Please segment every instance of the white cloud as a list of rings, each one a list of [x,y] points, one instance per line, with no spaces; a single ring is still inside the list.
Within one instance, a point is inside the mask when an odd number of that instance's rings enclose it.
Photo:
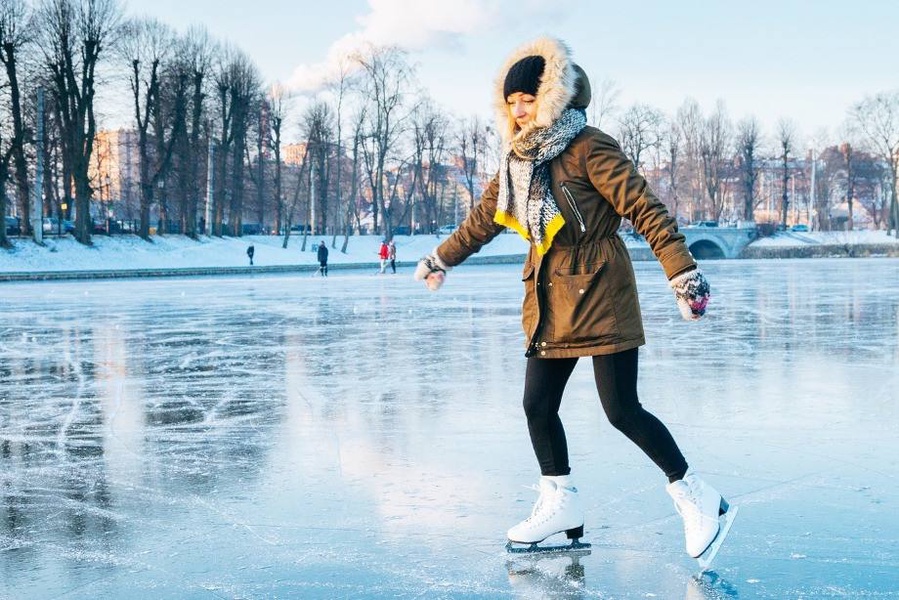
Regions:
[[[436,39],[448,35],[466,34],[480,29],[490,20],[492,13],[491,7],[497,4],[480,0],[458,0],[454,2],[423,2],[419,0],[370,0],[371,13],[360,18],[360,22],[364,25],[363,36],[375,44],[396,44],[411,49],[419,49],[429,45]]]
[[[306,64],[295,67],[287,86],[299,92],[317,90],[339,70],[339,65],[350,55],[368,45],[395,45],[410,50],[421,50],[429,47],[454,44],[460,37],[485,29],[498,15],[500,4],[499,0],[457,0],[453,2],[413,0],[368,0],[370,12],[357,18],[360,29],[343,36],[332,44],[324,61],[316,64]]]

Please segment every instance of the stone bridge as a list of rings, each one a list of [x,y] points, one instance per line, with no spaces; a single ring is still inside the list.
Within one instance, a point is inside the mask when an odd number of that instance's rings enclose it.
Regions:
[[[688,247],[696,259],[702,259],[739,258],[744,248],[757,237],[757,231],[755,225],[745,227],[721,227],[687,226],[679,229],[685,235]]]
[[[753,225],[741,227],[726,227],[688,226],[678,228],[686,236],[686,242],[693,256],[698,260],[731,258],[739,258],[744,248],[757,237],[757,228]],[[642,236],[636,240],[624,235],[630,253],[635,260],[648,260],[655,259]]]

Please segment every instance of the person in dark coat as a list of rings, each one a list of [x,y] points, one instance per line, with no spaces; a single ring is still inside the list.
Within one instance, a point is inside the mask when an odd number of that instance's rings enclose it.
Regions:
[[[327,276],[328,272],[328,268],[327,264],[328,260],[328,254],[329,252],[326,246],[324,241],[322,240],[319,245],[317,251],[317,258],[320,264],[319,272],[321,276]]]
[[[559,40],[543,37],[518,49],[510,56],[497,79],[494,96],[502,145],[500,169],[462,225],[418,264],[414,276],[433,290],[440,288],[448,272],[509,227],[531,244],[522,273],[525,290],[522,315],[527,360],[523,404],[532,446],[541,471],[540,496],[530,516],[507,532],[510,542],[532,544],[563,531],[573,540],[583,534],[584,512],[572,480],[567,442],[559,411],[565,387],[579,358],[590,358],[600,402],[610,422],[640,448],[667,476],[667,488],[684,523],[687,553],[697,558],[709,548],[724,528],[718,516],[729,508],[721,495],[692,471],[667,427],[640,404],[637,393],[638,349],[645,341],[635,278],[628,250],[617,232],[624,216],[648,242],[669,281],[682,317],[695,321],[705,314],[710,287],[687,247],[672,216],[612,137],[586,123],[586,108],[590,100],[590,85],[585,71],[571,60],[569,48]]]
[[[253,245],[251,245],[247,248],[246,253],[249,259],[251,267],[254,263],[253,262],[254,254],[255,250]]]

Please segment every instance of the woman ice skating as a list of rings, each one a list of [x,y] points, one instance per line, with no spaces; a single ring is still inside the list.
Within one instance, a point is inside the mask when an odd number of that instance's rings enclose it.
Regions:
[[[533,545],[561,531],[574,541],[583,534],[584,514],[570,468],[566,436],[558,414],[564,388],[579,358],[590,357],[600,401],[610,423],[638,445],[668,478],[667,490],[684,522],[687,553],[696,558],[709,550],[721,530],[719,516],[729,509],[721,495],[691,470],[666,426],[642,407],[637,395],[638,347],[645,343],[635,279],[628,251],[617,233],[622,217],[628,218],[647,241],[668,278],[683,318],[694,321],[704,316],[710,289],[672,218],[613,138],[586,123],[585,110],[590,100],[590,86],[584,70],[572,62],[568,48],[559,40],[544,37],[515,50],[499,73],[494,94],[503,146],[500,169],[460,228],[419,262],[414,275],[432,290],[440,288],[449,269],[465,260],[509,226],[531,244],[522,275],[525,286],[522,321],[526,339],[526,368],[523,403],[529,434],[541,473],[538,499],[530,516],[507,531],[510,542]]]

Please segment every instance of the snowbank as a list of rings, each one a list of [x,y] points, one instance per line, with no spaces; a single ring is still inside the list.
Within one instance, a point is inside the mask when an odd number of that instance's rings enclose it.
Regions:
[[[69,236],[46,239],[43,248],[26,239],[15,239],[13,250],[0,250],[0,273],[196,268],[205,267],[242,267],[250,265],[246,252],[249,245],[254,245],[254,265],[259,266],[318,265],[316,249],[320,241],[324,240],[329,250],[329,265],[377,263],[381,236],[351,236],[345,253],[341,253],[344,237],[314,236],[307,238],[305,252],[302,248],[302,237],[291,236],[287,248],[283,248],[283,236],[245,236],[241,238],[219,238],[202,236],[198,241],[179,235],[153,236],[150,243],[136,236],[98,236],[93,237],[93,246],[85,247]],[[397,262],[416,261],[431,250],[447,236],[418,235],[414,236],[396,236]],[[522,255],[527,252],[527,244],[518,235],[502,234],[480,251],[479,256]]]
[[[884,231],[859,230],[858,231],[820,232],[780,232],[773,236],[761,238],[753,242],[750,247],[788,246],[800,247],[812,244],[836,245],[851,244],[899,244],[899,240]]]
[[[344,238],[309,236],[304,251],[302,237],[291,236],[287,248],[283,248],[283,238],[276,236],[247,236],[240,238],[220,238],[204,236],[197,240],[178,235],[154,236],[150,242],[129,235],[109,237],[98,235],[93,237],[93,246],[87,247],[78,243],[70,236],[47,238],[43,247],[25,239],[15,239],[12,250],[0,250],[0,274],[49,273],[84,271],[120,271],[124,270],[246,267],[250,264],[246,252],[248,245],[254,245],[254,266],[314,266],[318,264],[315,251],[319,241],[324,240],[329,249],[329,265],[377,265],[381,236],[351,236],[346,253],[340,252]],[[821,232],[784,232],[754,241],[748,249],[769,250],[821,246],[870,245],[874,247],[899,247],[899,241],[883,231]],[[419,235],[395,237],[398,263],[413,263],[432,249],[447,236]],[[517,234],[503,233],[482,249],[478,256],[494,257],[525,255],[528,246]],[[628,246],[646,248],[646,244],[627,239]]]

